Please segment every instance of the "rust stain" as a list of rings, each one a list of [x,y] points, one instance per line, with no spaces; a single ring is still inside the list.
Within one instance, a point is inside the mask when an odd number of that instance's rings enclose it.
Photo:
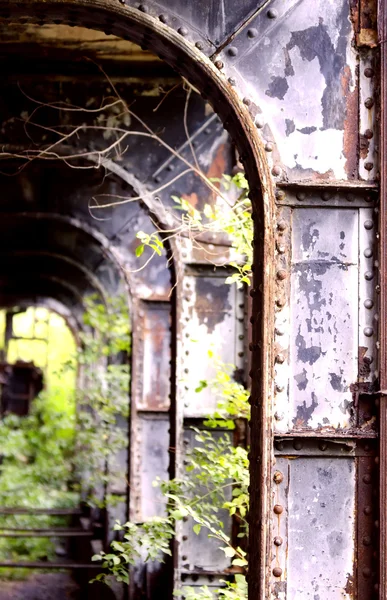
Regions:
[[[345,592],[352,597],[354,596],[355,589],[354,586],[354,579],[352,575],[348,573],[347,576],[347,580],[344,589]]]
[[[355,88],[351,93],[350,89],[352,78],[350,67],[345,65],[341,78],[341,84],[343,95],[346,100],[346,115],[344,123],[344,155],[346,158],[346,164],[345,168],[349,179],[356,179],[358,175],[358,131],[359,127],[358,118],[358,86],[357,82]]]
[[[366,46],[367,47],[373,48],[377,47],[378,43],[378,35],[376,30],[372,29],[361,29],[356,38],[357,46],[360,47]]]
[[[365,159],[368,156],[370,141],[365,135],[361,134],[360,135],[360,146],[359,150],[361,159]]]
[[[185,200],[192,206],[193,206],[195,209],[198,204],[199,200],[197,193],[193,192],[189,194],[181,194],[181,197]]]
[[[221,144],[218,148],[214,158],[207,172],[207,178],[221,178],[223,174],[227,172],[227,163],[228,165],[227,156],[228,148],[225,144]],[[219,187],[219,183],[214,182],[217,187]]]

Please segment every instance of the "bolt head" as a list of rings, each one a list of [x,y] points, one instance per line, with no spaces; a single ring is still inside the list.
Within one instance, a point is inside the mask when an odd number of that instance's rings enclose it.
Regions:
[[[276,471],[273,476],[273,479],[276,484],[279,484],[283,482],[283,475],[280,471]]]
[[[275,9],[269,9],[267,13],[268,18],[273,19],[277,18],[278,16],[278,11]]]
[[[279,567],[275,567],[272,572],[273,572],[273,575],[278,578],[281,577],[282,573],[282,569]]]
[[[273,540],[274,545],[279,546],[281,546],[283,542],[283,541],[282,537],[278,536],[275,536]]]
[[[229,48],[227,52],[229,56],[234,57],[238,55],[238,48],[232,46],[232,47]]]

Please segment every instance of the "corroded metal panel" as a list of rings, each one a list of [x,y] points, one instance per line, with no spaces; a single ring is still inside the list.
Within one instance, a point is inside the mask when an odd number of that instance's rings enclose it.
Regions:
[[[328,458],[318,459],[298,458],[290,463],[289,500],[289,522],[288,588],[287,595],[288,599],[308,600],[312,598],[335,600],[350,600],[352,593],[351,583],[354,571],[354,524],[355,502],[355,465],[352,459],[336,459]]]
[[[345,0],[330,2],[323,0],[273,0],[266,9],[258,12],[254,19],[249,20],[246,24],[220,53],[226,75],[234,82],[241,96],[249,98],[257,124],[262,130],[264,140],[269,143],[276,142],[278,146],[271,149],[276,166],[282,166],[290,177],[301,179],[312,177],[315,172],[341,179],[357,176],[357,92],[356,55],[352,47],[354,34],[350,16],[350,3]]]
[[[138,395],[137,410],[163,411],[168,410],[170,403],[169,395],[170,391],[170,345],[171,341],[170,326],[170,305],[163,303],[142,303],[139,313],[143,347],[137,356],[137,360],[142,359],[142,375],[137,382],[141,388]]]
[[[296,429],[321,428],[345,428],[350,426],[353,415],[353,410],[350,386],[357,380],[357,343],[358,308],[357,297],[358,277],[358,214],[356,210],[329,210],[304,208],[296,210],[293,217],[293,266],[291,300],[292,334],[290,353],[292,368],[292,376],[290,380],[291,427]]]
[[[222,271],[215,273],[206,269],[184,277],[183,294],[182,322],[183,328],[183,359],[184,413],[186,417],[200,417],[208,415],[215,410],[217,402],[216,396],[210,385],[199,392],[194,391],[200,387],[200,381],[210,383],[216,376],[216,363],[218,359],[227,365],[237,367],[243,358],[244,324],[244,291],[224,282],[229,274]]]
[[[157,478],[164,480],[168,479],[169,456],[168,452],[169,444],[169,420],[162,416],[153,416],[141,415],[138,419],[137,425],[139,429],[139,438],[140,442],[138,450],[139,485],[136,491],[139,495],[138,502],[139,500],[138,512],[136,516],[138,521],[143,521],[154,516],[161,516],[165,514],[165,499],[161,493],[159,487],[153,485]]]

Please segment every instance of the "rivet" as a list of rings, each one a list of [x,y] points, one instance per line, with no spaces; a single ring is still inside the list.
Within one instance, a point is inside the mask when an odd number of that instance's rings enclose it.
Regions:
[[[256,290],[253,288],[252,288],[249,293],[251,297],[257,296],[256,295]]]
[[[275,536],[273,540],[274,545],[279,546],[281,546],[283,542],[283,541],[282,537],[278,536]]]
[[[373,227],[373,221],[371,220],[366,220],[364,223],[364,228],[367,230],[371,230]]]
[[[199,41],[195,43],[196,48],[200,50],[203,50],[203,46],[204,47],[202,42]]]
[[[280,412],[276,411],[274,414],[274,417],[276,421],[280,421],[283,420],[284,416],[284,414]]]
[[[138,9],[143,12],[146,13],[150,12],[149,11],[148,7],[146,5],[140,4],[142,5],[139,5]]]
[[[326,442],[321,442],[320,441],[319,448],[321,451],[325,451],[326,450],[328,446]]]
[[[352,202],[356,199],[354,194],[350,193],[349,193],[346,195],[347,201]]]
[[[299,440],[295,440],[297,441],[294,441],[293,446],[295,450],[301,450],[303,447],[303,442]]]
[[[275,358],[275,362],[278,364],[283,364],[285,361],[285,356],[282,354],[277,354]]]
[[[252,28],[247,31],[247,36],[250,38],[255,38],[258,34],[258,33],[257,29],[253,28]]]
[[[281,167],[279,165],[275,165],[272,169],[272,175],[277,177],[281,175],[282,171]]]
[[[281,441],[279,441],[275,443],[275,446],[278,451],[282,451],[284,448],[284,443]]]
[[[372,513],[372,507],[370,506],[366,506],[363,511],[365,515],[371,515]]]
[[[329,199],[330,201],[331,195],[329,192],[325,191],[323,193],[322,191],[321,197],[324,202],[328,201]]]
[[[267,142],[265,145],[265,151],[268,152],[272,152],[274,148],[274,144],[271,142]]]
[[[372,139],[373,137],[373,132],[369,129],[368,129],[364,131],[364,137],[367,139]]]
[[[363,482],[366,484],[370,484],[372,480],[371,475],[369,474],[365,474],[363,477]]]
[[[284,389],[285,389],[283,385],[277,384],[276,387],[276,392],[280,393],[284,391]]]
[[[373,250],[370,248],[366,248],[363,253],[366,258],[371,258],[373,255]]]
[[[284,254],[286,250],[286,247],[284,245],[280,244],[276,244],[276,248],[278,253],[280,254]]]
[[[365,272],[364,276],[367,281],[371,281],[373,279],[374,275],[375,274],[371,271],[366,271],[368,272]]]
[[[363,331],[364,335],[367,337],[372,337],[372,336],[374,332],[372,327],[365,327]]]
[[[249,98],[245,97],[244,99],[243,97],[243,102],[246,106],[250,106],[251,104],[251,100]]]
[[[282,232],[286,230],[288,225],[286,221],[284,220],[280,220],[277,224],[277,229]]]
[[[372,572],[370,568],[366,567],[367,568],[364,568],[362,572],[364,577],[367,578],[369,578],[371,576]]]
[[[163,14],[162,14],[158,16],[159,20],[163,23],[166,24],[168,20],[167,17]]]
[[[214,62],[215,66],[219,69],[222,69],[224,65],[222,61],[220,60],[218,60]]]
[[[269,9],[269,11],[267,13],[268,18],[273,19],[277,18],[278,14],[278,11],[275,9]]]
[[[259,114],[257,115],[256,116],[254,122],[255,122],[255,126],[259,129],[263,128],[265,123],[264,120],[263,115]]]
[[[178,29],[178,33],[183,36],[187,36],[188,35],[188,31],[185,27],[181,27]]]
[[[283,329],[279,328],[275,328],[275,334],[279,336],[285,335],[283,334],[285,333]]]
[[[372,162],[366,162],[364,165],[365,170],[370,171],[373,169],[374,165]]]
[[[374,76],[374,70],[370,67],[366,67],[364,71],[364,75],[368,78],[370,78]]]
[[[275,193],[276,199],[279,200],[284,200],[286,196],[285,191],[281,189],[277,189]]]
[[[273,481],[277,484],[279,484],[283,482],[283,475],[280,471],[276,471],[273,476]]]
[[[280,576],[281,578],[282,573],[282,569],[279,567],[275,567],[272,572],[274,576],[279,578]]]
[[[373,107],[374,103],[374,102],[373,98],[369,97],[364,101],[364,104],[367,109],[371,109]]]
[[[296,194],[296,198],[300,201],[301,201],[305,200],[306,196],[305,192],[299,192]]]
[[[276,306],[279,308],[283,308],[285,305],[285,299],[283,298],[280,298],[276,299]]]
[[[286,279],[287,277],[287,271],[283,269],[279,269],[281,270],[278,270],[276,276],[278,280],[282,281]]]
[[[235,47],[230,47],[227,52],[229,56],[236,57],[238,53],[238,49]]]
[[[273,509],[274,513],[278,515],[283,513],[283,509],[284,510],[282,505],[276,504]]]
[[[228,79],[229,84],[233,86],[237,85],[236,84],[236,80],[234,78],[230,77]]]

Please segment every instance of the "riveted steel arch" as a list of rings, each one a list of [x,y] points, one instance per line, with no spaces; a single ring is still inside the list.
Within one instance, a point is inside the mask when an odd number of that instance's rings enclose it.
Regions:
[[[249,111],[249,102],[242,102],[233,83],[227,80],[216,65],[200,49],[200,43],[194,44],[186,40],[184,26],[176,31],[163,22],[161,14],[157,19],[149,15],[141,4],[137,10],[116,2],[96,0],[90,1],[70,1],[52,0],[48,2],[32,1],[0,2],[0,15],[11,22],[24,21],[36,23],[60,23],[83,26],[104,31],[130,40],[156,53],[192,84],[210,103],[235,141],[249,181],[254,214],[255,230],[254,257],[254,281],[251,293],[253,300],[252,378],[251,487],[251,524],[255,531],[250,542],[250,556],[251,566],[249,584],[251,598],[262,599],[266,596],[263,584],[266,569],[265,557],[269,556],[266,535],[266,500],[263,490],[268,480],[268,462],[270,443],[270,433],[267,404],[270,393],[270,382],[272,370],[271,350],[272,296],[272,279],[269,272],[273,263],[274,250],[272,226],[273,220],[273,192],[263,144],[257,133],[253,118]]]

